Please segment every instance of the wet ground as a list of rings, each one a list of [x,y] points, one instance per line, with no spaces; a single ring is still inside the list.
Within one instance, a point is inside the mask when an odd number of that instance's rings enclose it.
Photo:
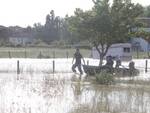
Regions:
[[[72,73],[62,74],[36,74],[30,73],[32,74],[25,74],[19,75],[19,79],[17,80],[17,74],[3,74],[0,80],[0,112],[3,113],[146,113],[150,112],[150,88],[145,85],[137,85],[117,84],[108,86],[96,84],[94,77],[90,77],[86,78],[85,76],[80,77]]]
[[[85,73],[81,78],[78,74],[71,73],[70,67],[72,65],[65,59],[66,64],[58,62],[60,63],[56,67],[56,73],[53,75],[49,63],[52,60],[41,60],[37,62],[37,60],[28,60],[30,61],[21,60],[22,65],[21,66],[22,74],[17,75],[15,70],[16,68],[16,59],[9,64],[3,61],[4,65],[0,65],[0,70],[6,70],[7,73],[1,71],[0,76],[0,113],[150,113],[150,87],[145,84],[138,84],[117,83],[113,85],[104,86],[106,85],[100,85],[95,81],[95,77],[86,77]],[[142,74],[138,76],[139,78],[143,75],[149,78],[149,73],[142,72]]]

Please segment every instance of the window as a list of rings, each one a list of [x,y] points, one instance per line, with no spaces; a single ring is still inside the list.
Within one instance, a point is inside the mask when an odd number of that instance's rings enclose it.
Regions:
[[[130,53],[130,48],[125,47],[124,49],[123,47],[123,51],[126,53]]]

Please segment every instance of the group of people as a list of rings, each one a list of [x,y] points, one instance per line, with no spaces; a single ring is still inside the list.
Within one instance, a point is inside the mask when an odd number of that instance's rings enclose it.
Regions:
[[[79,50],[79,48],[77,48],[75,53],[74,54],[72,63],[73,63],[72,67],[72,71],[76,73],[76,69],[75,69],[77,66],[79,73],[80,71],[81,76],[83,74],[82,67],[81,69],[82,63],[81,65],[81,60],[83,60],[84,65],[85,63],[85,61],[82,55]],[[111,69],[113,68],[114,62],[114,58],[111,56],[107,56],[106,58],[106,62],[105,66],[106,66]],[[116,62],[115,68],[119,68],[120,65],[121,67],[121,60],[118,56],[115,60]],[[134,69],[134,62],[130,62],[129,65],[129,69]],[[75,64],[74,62],[75,60]]]
[[[114,59],[111,55],[106,57],[106,62],[105,66],[107,66],[111,68],[113,68],[114,60],[112,59]],[[120,65],[121,67],[121,59],[118,57],[115,58],[116,62],[115,68],[119,68]]]

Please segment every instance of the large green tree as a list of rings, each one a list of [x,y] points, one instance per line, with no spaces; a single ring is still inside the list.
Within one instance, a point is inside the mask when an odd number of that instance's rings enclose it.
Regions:
[[[81,9],[77,9],[75,12],[75,16],[69,17],[71,18],[70,27],[71,32],[72,32],[76,33],[79,40],[83,40],[88,39],[93,45],[96,49],[99,54],[100,61],[100,65],[102,65],[102,61],[108,50],[111,45],[118,42],[123,42],[128,40],[129,39],[129,35],[133,27],[134,28],[138,26],[136,17],[137,18],[143,12],[142,8],[143,9],[141,5],[131,3],[131,0],[113,0],[113,2],[110,6],[109,1],[110,0],[93,0],[94,6],[91,11],[82,11]]]
[[[147,49],[147,55],[149,59],[150,57],[150,32],[149,32],[145,30],[143,29],[145,28],[143,28],[139,29],[139,30],[135,32],[135,36],[138,37],[140,37],[141,39],[141,37],[147,41],[148,42]]]
[[[148,17],[150,17],[150,5],[149,5],[145,7],[144,6],[144,11],[143,16]]]

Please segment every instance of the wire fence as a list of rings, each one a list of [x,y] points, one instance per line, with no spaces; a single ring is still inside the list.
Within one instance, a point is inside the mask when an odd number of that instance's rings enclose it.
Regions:
[[[25,73],[58,73],[72,73],[72,58],[60,58],[42,59],[27,59],[23,58],[19,59],[20,58],[16,58],[10,59],[6,58],[4,59],[0,59],[0,73],[18,73],[16,74]],[[149,73],[150,71],[150,60],[136,60],[138,59],[132,61],[136,62],[135,63],[135,68],[139,69],[141,73]],[[96,66],[100,65],[99,64],[99,60],[89,58],[85,58],[85,61],[87,65]],[[128,66],[129,62],[122,62],[122,65],[127,68],[128,68]],[[105,63],[107,61],[104,61],[104,65]],[[83,62],[82,63],[83,65]],[[115,66],[115,63],[114,64]]]
[[[0,48],[0,58],[68,58],[72,57],[75,51],[75,49],[73,48],[40,48],[36,47],[38,48],[34,47],[36,48]],[[80,50],[84,57],[90,57],[91,55],[91,50],[89,49],[80,49]]]

